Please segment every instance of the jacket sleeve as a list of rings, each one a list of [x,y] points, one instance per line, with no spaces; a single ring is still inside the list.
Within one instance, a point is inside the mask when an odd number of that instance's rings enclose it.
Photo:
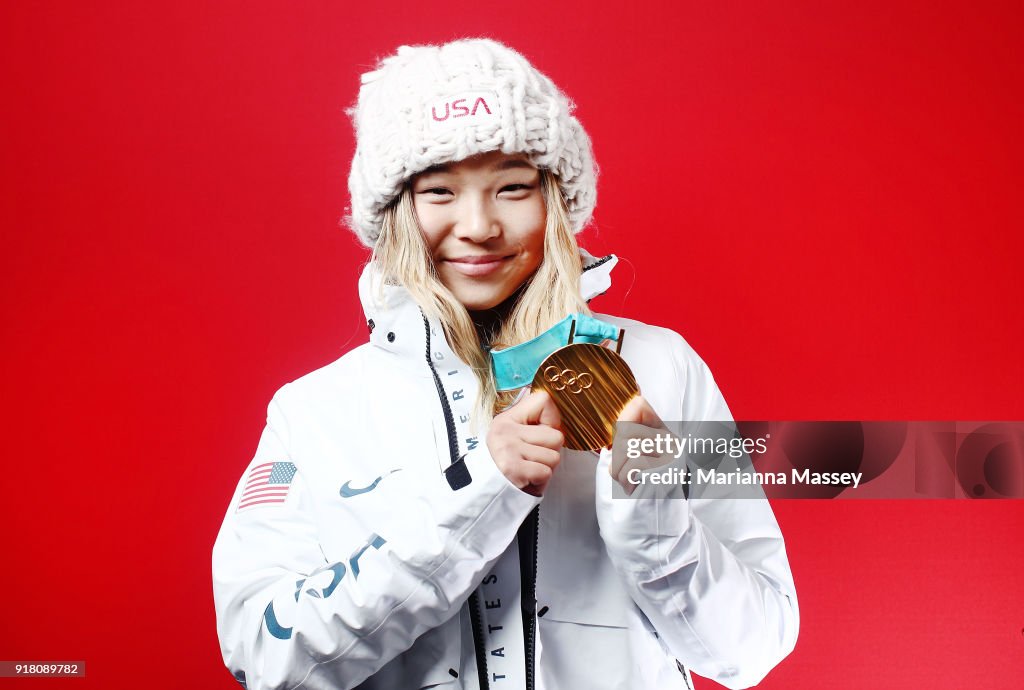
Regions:
[[[516,529],[538,500],[510,484],[495,466],[483,443],[464,458],[473,481],[455,492],[437,471],[436,482],[409,472],[397,472],[382,481],[376,491],[387,492],[399,518],[374,531],[354,511],[348,519],[324,525],[316,519],[309,480],[289,456],[286,423],[276,400],[270,403],[267,424],[253,460],[237,487],[213,549],[213,578],[218,631],[224,662],[248,690],[279,688],[353,688],[412,645],[416,638],[454,615],[493,562],[514,538]],[[252,504],[252,476],[272,463],[294,471],[284,500]],[[326,529],[345,531],[355,545],[349,554],[324,553],[319,534]]]
[[[640,486],[631,498],[612,498],[612,479],[609,474],[611,452],[603,450],[596,474],[597,513],[601,534],[609,554],[637,605],[651,622],[670,653],[695,672],[733,689],[755,686],[794,648],[800,623],[797,598],[781,532],[766,498],[685,498],[680,485],[673,496],[644,497],[646,486]],[[684,421],[731,420],[731,415],[707,367],[678,335],[673,351],[674,364],[682,378]]]

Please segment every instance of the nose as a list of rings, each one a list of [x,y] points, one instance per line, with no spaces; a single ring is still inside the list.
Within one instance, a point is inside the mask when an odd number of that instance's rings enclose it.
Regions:
[[[485,242],[498,236],[501,232],[501,225],[490,200],[484,195],[468,195],[463,202],[456,225],[454,233],[458,238],[478,243]]]

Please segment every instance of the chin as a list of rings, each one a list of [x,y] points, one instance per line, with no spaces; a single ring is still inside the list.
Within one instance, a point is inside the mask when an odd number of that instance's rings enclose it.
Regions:
[[[451,290],[454,297],[469,311],[475,312],[511,306],[511,302],[518,295],[525,282],[514,288],[508,285],[483,286],[479,285],[473,287],[477,289],[461,290]]]
[[[503,300],[497,297],[489,299],[485,298],[465,299],[460,297],[459,300],[468,311],[481,311],[494,308],[501,304]]]

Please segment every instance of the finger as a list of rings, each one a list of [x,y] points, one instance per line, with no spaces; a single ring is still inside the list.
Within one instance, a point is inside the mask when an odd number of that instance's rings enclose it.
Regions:
[[[523,490],[539,497],[550,480],[553,472],[552,468],[540,463],[527,463],[521,469],[520,475],[525,483]]]
[[[521,457],[528,462],[536,464],[542,464],[551,468],[557,466],[561,459],[561,455],[559,451],[541,446],[525,445],[521,451]]]
[[[557,450],[561,448],[564,444],[564,435],[557,429],[541,424],[535,425],[523,425],[520,429],[520,439],[526,443],[531,445],[540,446]]]
[[[638,484],[629,481],[631,475],[633,469],[642,470],[638,465],[640,459],[633,459],[623,464],[617,473],[611,473],[612,478],[622,486],[627,495],[632,495]],[[638,479],[635,475],[633,478]]]
[[[650,405],[646,399],[638,395],[629,401],[619,417],[619,421],[639,423],[652,428],[664,428],[664,424]]]
[[[511,415],[512,419],[522,424],[534,424],[541,423],[545,408],[551,401],[550,396],[544,391],[534,391],[529,394],[507,411]]]
[[[617,474],[623,464],[634,456],[645,456],[656,457],[660,455],[657,451],[659,446],[658,442],[664,436],[664,432],[635,422],[620,422],[616,426],[613,439],[611,469],[613,476]]]
[[[539,422],[555,429],[561,429],[561,417],[560,412],[555,402],[548,393],[543,392],[546,402],[540,413]]]
[[[631,459],[622,465],[618,472],[610,472],[611,476],[625,489],[627,495],[631,495],[637,484],[630,481],[631,472],[633,475],[633,479],[639,480],[639,475],[647,471],[663,466],[667,463],[665,458],[639,457],[641,458]],[[635,470],[639,472],[632,472]]]

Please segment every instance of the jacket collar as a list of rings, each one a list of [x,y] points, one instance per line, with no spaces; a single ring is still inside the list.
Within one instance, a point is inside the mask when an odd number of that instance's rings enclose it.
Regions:
[[[440,324],[434,319],[427,320],[410,294],[403,286],[382,284],[381,276],[374,263],[370,262],[364,268],[359,280],[359,294],[370,333],[370,342],[377,347],[405,358],[412,358],[418,361],[425,361],[428,357],[434,362],[444,361],[454,356],[445,339]],[[581,248],[580,252],[584,267],[580,280],[580,294],[587,302],[608,290],[611,284],[610,274],[619,259],[615,256],[595,257]]]

